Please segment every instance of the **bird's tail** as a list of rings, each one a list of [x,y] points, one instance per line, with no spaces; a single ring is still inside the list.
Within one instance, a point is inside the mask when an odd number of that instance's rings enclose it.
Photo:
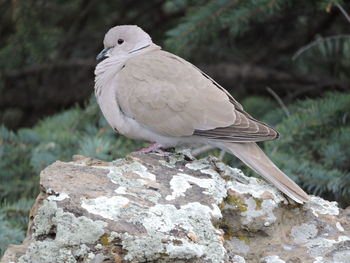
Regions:
[[[309,196],[293,181],[278,168],[265,154],[259,147],[257,144],[252,142],[253,143],[222,143],[220,148],[223,148],[230,153],[234,154],[236,156],[249,167],[257,173],[266,179],[271,182],[280,190],[288,196],[295,201],[299,203],[307,202],[309,200]]]

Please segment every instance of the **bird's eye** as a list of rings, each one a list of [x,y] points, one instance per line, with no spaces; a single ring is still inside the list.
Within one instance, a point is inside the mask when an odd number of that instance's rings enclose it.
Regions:
[[[117,40],[118,45],[119,45],[123,44],[124,40],[122,39],[118,39],[118,42]]]

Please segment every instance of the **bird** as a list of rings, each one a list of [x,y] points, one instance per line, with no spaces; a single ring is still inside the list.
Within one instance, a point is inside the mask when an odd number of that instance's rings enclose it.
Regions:
[[[255,119],[245,111],[240,103],[227,91],[214,80],[194,65],[182,58],[164,50],[153,42],[149,34],[136,25],[119,25],[108,30],[103,41],[104,48],[96,57],[98,62],[95,69],[95,84],[94,89],[98,104],[106,120],[115,131],[132,139],[146,141],[154,144],[143,150],[145,152],[179,146],[189,146],[205,144],[219,148],[237,157],[254,171],[273,184],[281,191],[296,202],[302,204],[309,201],[309,196],[292,180],[277,167],[256,143],[258,142],[278,139],[279,135],[277,131],[269,125]]]

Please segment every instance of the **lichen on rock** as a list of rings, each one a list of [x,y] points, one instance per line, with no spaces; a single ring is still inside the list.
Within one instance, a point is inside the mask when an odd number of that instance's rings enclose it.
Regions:
[[[29,246],[25,254],[18,259],[18,263],[29,263],[34,262],[38,263],[51,262],[77,262],[77,258],[87,258],[90,251],[90,248],[86,245],[94,244],[104,232],[103,228],[108,224],[102,221],[94,221],[84,216],[77,217],[73,214],[69,212],[64,212],[62,208],[58,208],[56,202],[45,200],[38,210],[38,214],[35,216],[32,228],[32,234],[33,240]]]
[[[97,263],[104,262],[193,262],[219,263],[223,262],[250,263],[260,262],[271,263],[294,262],[346,262],[350,253],[349,216],[335,204],[314,196],[309,203],[303,206],[288,200],[273,187],[258,179],[246,177],[240,170],[230,167],[215,158],[196,160],[186,152],[163,156],[158,154],[134,154],[109,163],[81,156],[76,157],[71,163],[57,162],[42,171],[40,181],[42,192],[33,207],[29,227],[28,236],[22,245],[9,247],[1,262],[34,262],[38,263],[83,262]]]

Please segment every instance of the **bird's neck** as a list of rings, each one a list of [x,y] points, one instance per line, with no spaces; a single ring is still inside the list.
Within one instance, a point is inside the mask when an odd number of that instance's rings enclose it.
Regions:
[[[142,55],[152,52],[156,51],[161,50],[161,47],[153,43],[150,44],[150,45],[143,47],[134,51],[130,53],[128,53],[128,59]]]
[[[106,85],[106,83],[110,82],[123,67],[125,65],[126,61],[132,58],[156,51],[161,49],[161,47],[152,43],[148,46],[132,53],[122,54],[114,57],[110,57],[104,60],[97,65],[95,69],[95,93],[97,94],[101,89],[102,85]]]
[[[121,119],[123,118],[122,113],[120,112],[118,104],[116,98],[116,88],[117,82],[116,80],[118,73],[122,68],[125,63],[126,58],[117,56],[119,57],[111,57],[102,61],[96,66],[95,73],[95,95],[98,103],[105,117],[108,122],[114,129],[118,129],[118,123],[121,123]]]
[[[126,61],[126,57],[111,57],[109,58],[104,60],[97,65],[95,69],[95,94],[98,98],[101,94],[105,88],[109,84],[121,69]]]

